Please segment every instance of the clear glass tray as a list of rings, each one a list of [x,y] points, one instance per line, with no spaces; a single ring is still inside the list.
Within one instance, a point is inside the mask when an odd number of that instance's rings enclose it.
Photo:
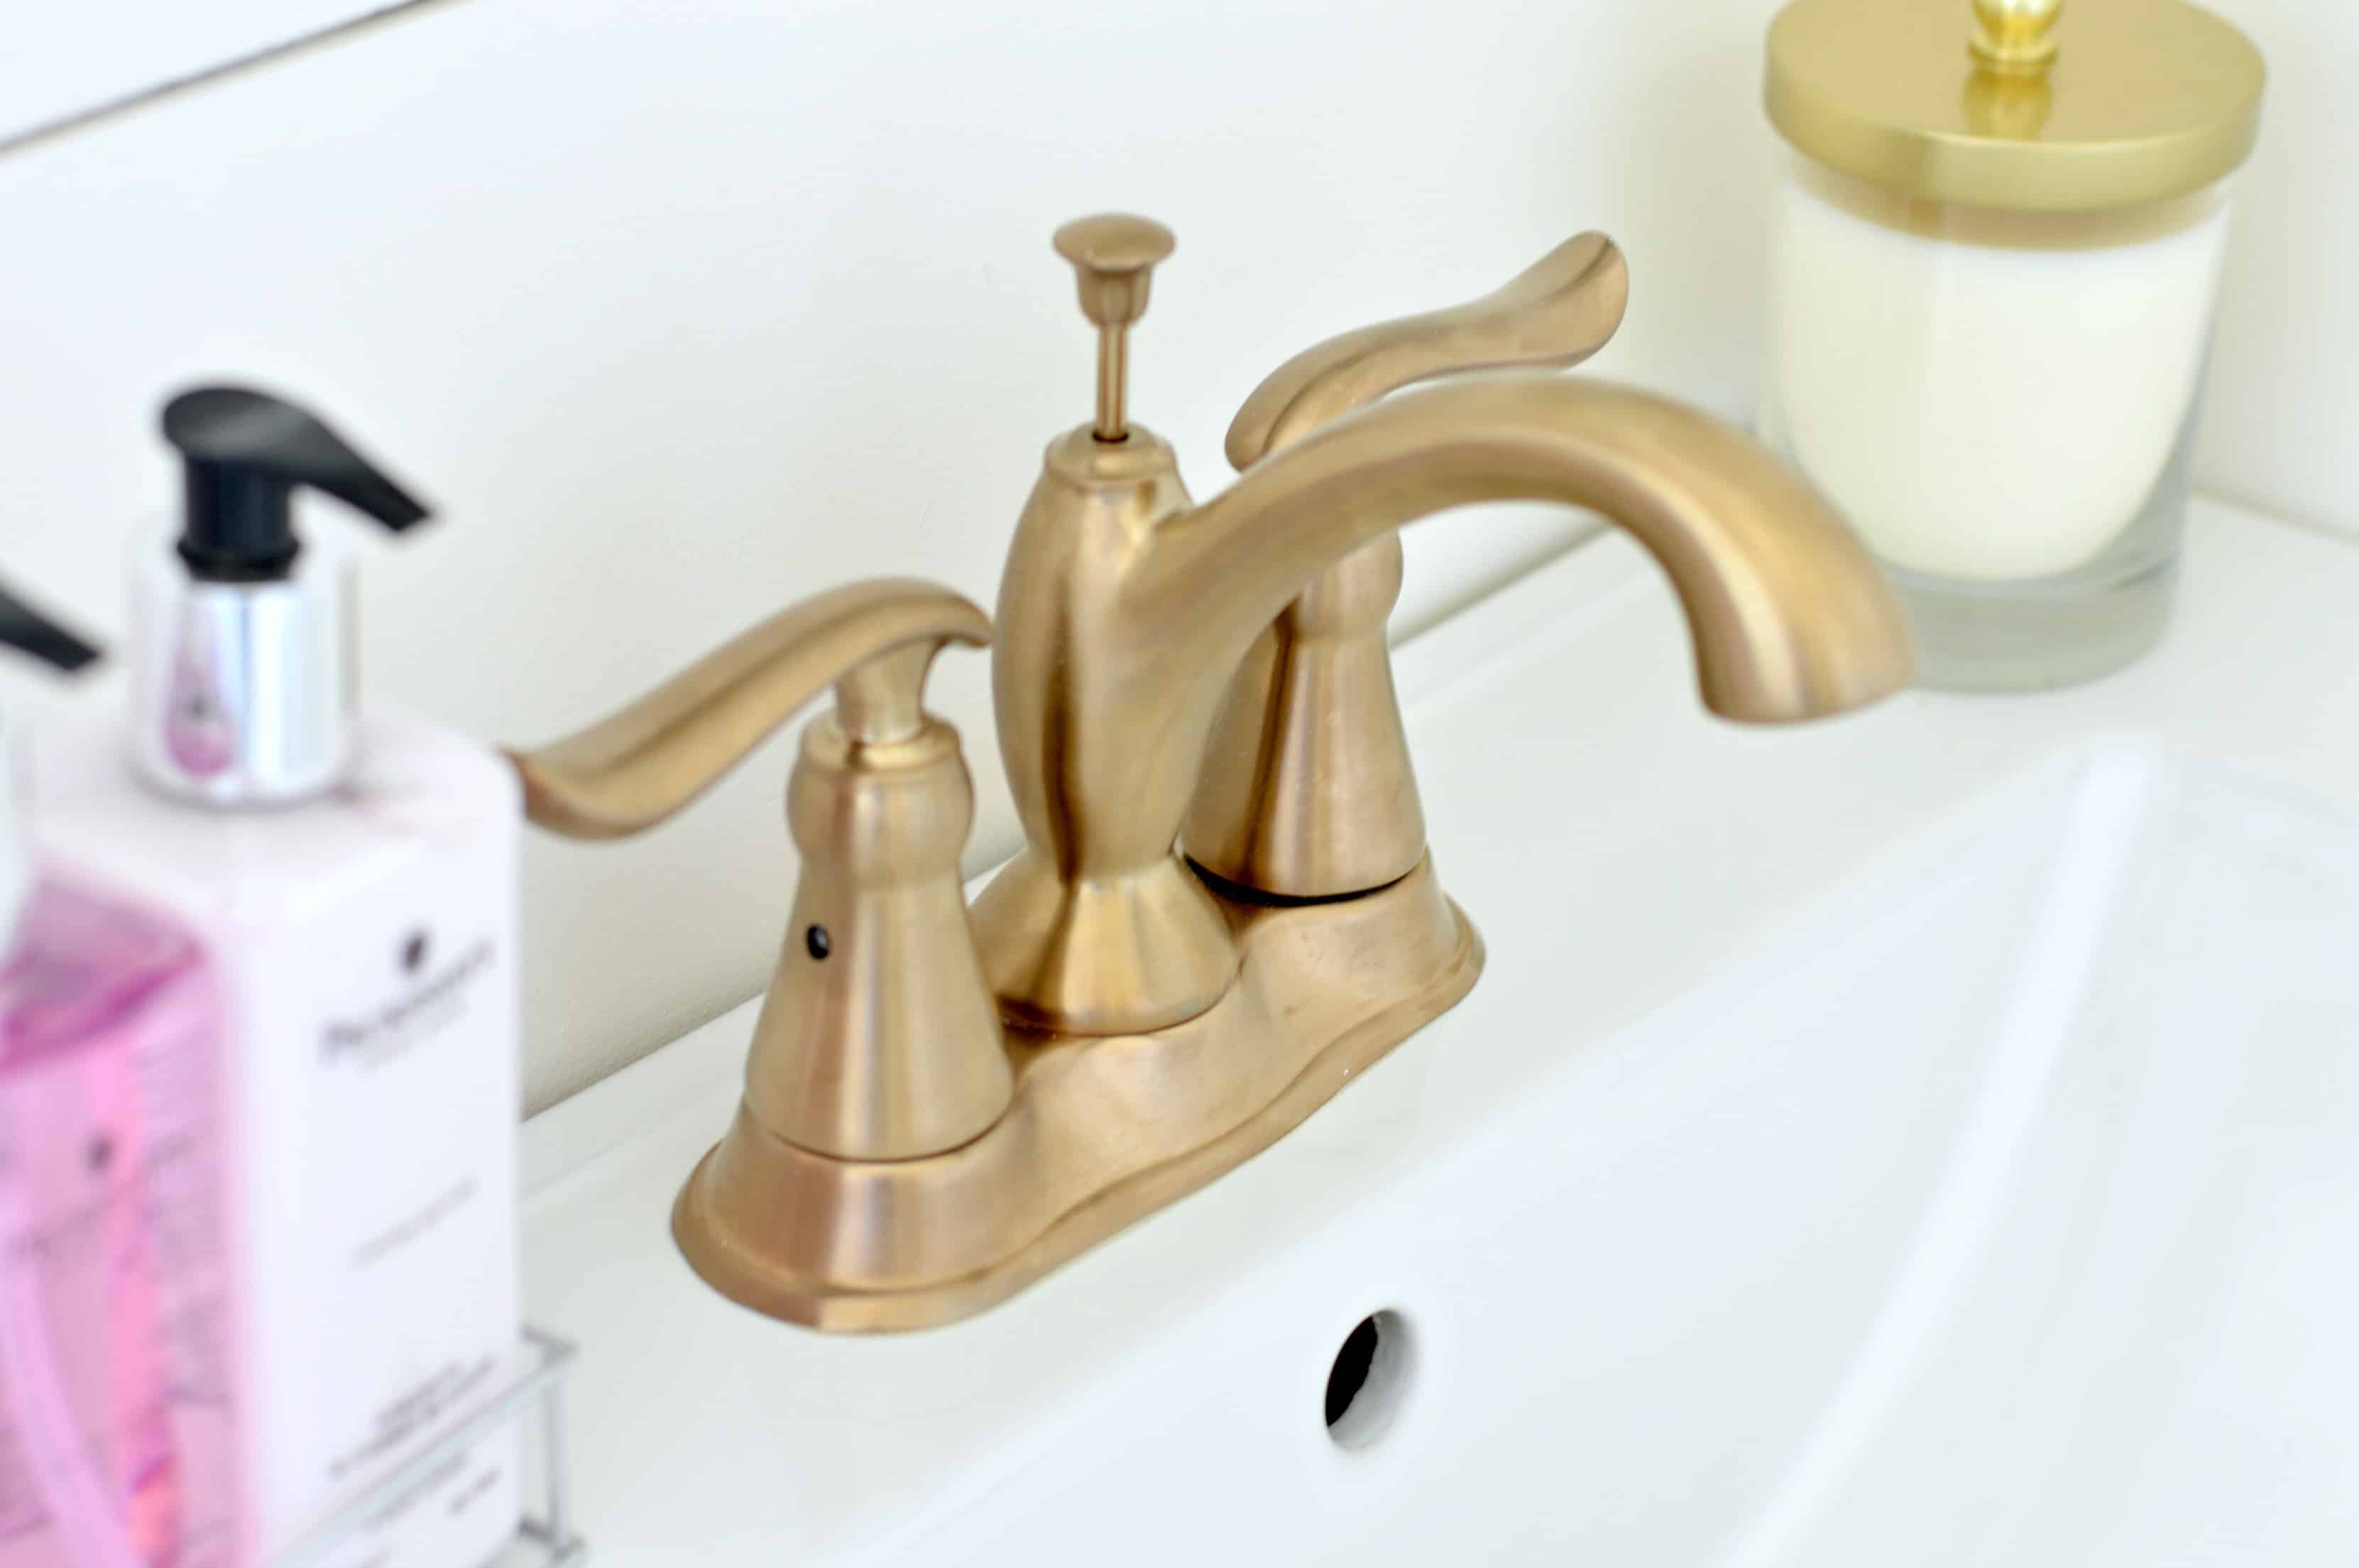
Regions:
[[[524,1329],[519,1371],[499,1393],[365,1493],[359,1496],[293,1547],[274,1559],[267,1568],[314,1568],[439,1465],[504,1426],[529,1424],[537,1432],[541,1503],[537,1512],[527,1504],[516,1545],[484,1568],[582,1568],[589,1561],[588,1549],[571,1523],[561,1394],[563,1379],[579,1355],[573,1345],[528,1324]]]

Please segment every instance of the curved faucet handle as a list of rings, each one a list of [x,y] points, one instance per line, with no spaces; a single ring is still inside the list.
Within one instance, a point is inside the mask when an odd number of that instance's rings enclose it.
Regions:
[[[1347,412],[1411,383],[1449,373],[1505,366],[1568,367],[1591,356],[1611,338],[1623,319],[1627,295],[1627,267],[1618,247],[1602,233],[1588,232],[1568,240],[1498,290],[1456,307],[1385,322],[1341,334],[1296,355],[1264,380],[1244,403],[1226,434],[1226,455],[1238,471]]]
[[[603,721],[549,746],[506,753],[524,782],[527,814],[537,825],[566,836],[590,840],[625,836],[651,828],[687,805],[832,682],[837,686],[837,722],[853,742],[908,739],[923,727],[922,686],[933,658],[947,642],[983,647],[991,640],[991,622],[980,608],[952,591],[913,579],[877,579],[831,589],[771,616]]]

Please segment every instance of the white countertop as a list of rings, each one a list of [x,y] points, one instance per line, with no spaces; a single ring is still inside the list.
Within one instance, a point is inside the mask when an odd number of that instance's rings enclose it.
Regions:
[[[1571,1053],[1662,1006],[2002,777],[2096,734],[2143,735],[2359,809],[2359,549],[2213,503],[2193,510],[2178,623],[2154,655],[2109,681],[2038,698],[1908,694],[1853,718],[1799,729],[1747,729],[1711,720],[1697,705],[1686,640],[1667,583],[1634,545],[1609,533],[1400,649],[1397,665],[1439,872],[1490,944],[1490,969],[1468,1001],[1396,1051],[1277,1148],[990,1312],[946,1330],[873,1340],[824,1336],[757,1318],[703,1288],[672,1247],[667,1216],[679,1181],[727,1122],[753,1016],[751,1002],[527,1124],[525,1279],[530,1316],[583,1345],[569,1406],[581,1526],[604,1568],[954,1559],[930,1532],[1056,1457],[1060,1443],[1155,1418],[1121,1401],[1158,1356],[1196,1353],[1218,1311],[1360,1196],[1472,1138]],[[1485,1003],[1517,983],[1561,990],[1561,1025],[1548,1032],[1515,1026]]]

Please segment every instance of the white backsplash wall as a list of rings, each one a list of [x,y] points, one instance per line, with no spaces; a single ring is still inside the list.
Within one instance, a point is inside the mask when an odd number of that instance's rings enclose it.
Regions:
[[[1138,3],[805,0],[446,0],[349,38],[0,158],[0,364],[9,483],[0,493],[0,564],[27,589],[118,634],[121,549],[172,504],[176,474],[152,431],[159,397],[197,376],[245,377],[309,400],[439,506],[441,526],[368,553],[364,640],[371,690],[492,740],[538,741],[598,715],[724,637],[808,592],[867,574],[922,572],[991,604],[1006,537],[1049,438],[1089,414],[1092,343],[1048,234],[1065,217],[1112,207],[1156,214],[1180,236],[1134,348],[1136,416],[1176,441],[1200,495],[1225,482],[1219,441],[1235,404],[1267,368],[1329,332],[1487,290],[1578,228],[1606,228],[1631,256],[1629,321],[1595,368],[1746,417],[1753,389],[1760,223],[1772,144],[1756,110],[1759,36],[1772,0]],[[527,863],[528,1088],[539,1105],[756,991],[773,961],[794,871],[778,805],[792,740],[782,736],[680,820],[636,842],[585,848],[536,838]],[[2276,72],[2214,371],[2205,477],[2240,495],[2326,520],[2359,521],[2345,430],[2359,412],[2358,302],[2329,283],[2332,242],[2359,223],[2357,127],[2343,109],[2359,20],[2321,0],[2272,0],[2230,12],[2259,38]],[[1414,626],[1579,537],[1570,514],[1497,507],[1413,529],[1402,626]],[[1016,833],[993,746],[984,659],[952,652],[938,666],[933,704],[965,733],[981,799],[972,867],[1007,853]]]

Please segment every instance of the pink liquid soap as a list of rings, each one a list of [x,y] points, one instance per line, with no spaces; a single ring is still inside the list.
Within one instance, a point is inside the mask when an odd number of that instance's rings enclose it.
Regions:
[[[222,1139],[225,1133],[219,993],[200,943],[174,922],[115,899],[45,877],[27,902],[0,977],[0,1568],[237,1568],[243,1550],[232,1373],[231,1295]]]

